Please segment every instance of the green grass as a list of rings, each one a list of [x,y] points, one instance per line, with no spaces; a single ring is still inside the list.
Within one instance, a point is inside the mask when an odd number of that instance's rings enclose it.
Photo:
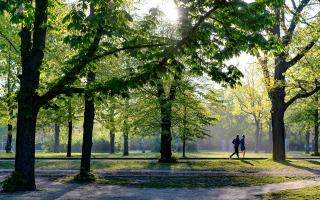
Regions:
[[[198,176],[194,177],[110,177],[102,178],[100,177],[95,181],[99,184],[117,185],[124,186],[144,188],[209,188],[229,186],[236,186],[243,187],[255,185],[260,185],[272,183],[278,183],[282,182],[298,180],[303,179],[300,177],[283,177],[261,176],[210,176],[212,177],[204,176]]]
[[[192,153],[187,153],[187,157],[190,158],[228,158],[230,154],[230,152],[220,152],[200,151],[202,152]],[[130,151],[130,155],[127,157],[132,158],[159,158],[159,153],[152,153],[150,152],[146,153],[142,153],[139,151]],[[37,158],[64,158],[66,157],[66,153],[49,153],[37,152],[36,155]],[[118,152],[114,154],[106,153],[94,153],[92,154],[92,158],[98,157],[101,158],[124,158],[121,152]],[[271,154],[269,153],[259,153],[247,152],[246,154],[246,158],[271,158]],[[308,158],[312,156],[310,154],[306,154],[303,152],[288,152],[287,155],[288,158],[299,158],[304,157]],[[0,158],[14,158],[15,154],[13,153],[0,153]],[[81,157],[81,153],[74,153],[73,152],[72,157],[79,158]],[[173,153],[175,157],[180,158],[182,157],[182,155],[177,153]]]
[[[278,192],[267,193],[266,195],[263,195],[263,199],[268,200],[279,200],[277,199],[286,200],[311,200],[311,199],[315,200],[316,199],[320,199],[320,186],[315,186],[317,187],[307,187],[299,189],[287,190],[282,191]]]
[[[266,171],[286,171],[290,170],[293,171],[297,169],[303,169],[308,170],[315,169],[320,170],[320,160],[289,160],[285,162],[274,162],[269,159],[265,160],[221,160],[199,161],[180,161],[176,163],[168,164],[170,163],[159,163],[156,161],[145,161],[111,160],[91,161],[91,167],[94,171],[117,170],[141,170],[145,169],[150,170],[204,170],[227,171],[253,172]],[[71,160],[67,161],[61,160],[41,160],[36,162],[36,169],[79,169],[80,164],[80,160]],[[0,161],[0,168],[4,169],[8,169],[13,168],[14,162],[12,161]]]

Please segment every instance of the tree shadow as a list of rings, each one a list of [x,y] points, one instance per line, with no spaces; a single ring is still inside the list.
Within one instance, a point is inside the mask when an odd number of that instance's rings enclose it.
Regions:
[[[307,160],[307,162],[317,165],[320,165],[320,162],[319,161]]]
[[[255,165],[250,162],[246,160],[242,159],[240,159],[241,162],[249,165],[253,166]]]
[[[10,193],[4,192],[0,192],[0,199],[20,199],[28,198],[33,199],[31,198],[39,199],[37,198],[44,199],[58,199],[62,197],[69,192],[74,190],[81,186],[85,185],[85,184],[67,182],[63,182],[59,181],[60,175],[59,178],[53,178],[53,177],[37,180],[37,190],[33,191],[18,192]]]
[[[277,163],[291,167],[293,167],[297,169],[304,170],[316,175],[320,175],[320,171],[319,169],[315,169],[308,167],[304,166],[300,166],[292,163],[293,162],[288,160],[286,161],[276,161]],[[316,161],[314,161],[307,161],[311,163],[314,162]]]

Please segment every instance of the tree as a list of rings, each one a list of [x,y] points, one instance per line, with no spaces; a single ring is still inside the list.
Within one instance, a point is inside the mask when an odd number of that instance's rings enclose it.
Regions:
[[[48,25],[56,25],[54,23],[48,24],[48,17],[50,22],[61,23],[61,21],[50,20],[57,15],[54,11],[58,6],[65,6],[58,1],[48,3],[48,0],[36,0],[35,2],[11,1],[1,2],[1,14],[5,11],[9,13],[13,23],[20,25],[20,53],[22,70],[22,74],[19,75],[20,83],[18,98],[17,134],[16,145],[16,155],[15,170],[12,176],[8,178],[4,185],[3,189],[7,190],[11,180],[19,177],[20,182],[14,182],[17,184],[9,189],[16,190],[32,190],[36,189],[34,177],[34,161],[35,133],[37,117],[40,108],[59,95],[65,93],[79,92],[79,89],[72,89],[72,83],[79,79],[78,75],[80,75],[90,62],[101,58],[133,47],[123,47],[117,48],[108,44],[107,50],[99,47],[102,35],[117,35],[121,37],[126,30],[126,24],[129,21],[122,9],[119,9],[120,2],[113,7],[110,7],[101,0],[98,14],[88,19],[85,14],[74,7],[64,22],[69,22],[69,27],[75,34],[65,39],[73,48],[77,48],[78,55],[73,56],[69,61],[64,69],[63,76],[53,80],[45,90],[39,93],[38,88],[44,88],[40,81],[40,71],[45,58],[46,40]],[[108,18],[104,13],[114,13]],[[103,31],[108,27],[111,27],[108,32]],[[97,52],[101,53],[96,57]],[[147,46],[143,44],[143,49]],[[113,20],[109,20],[111,16]],[[119,31],[120,29],[125,31]]]
[[[1,64],[2,62],[0,72],[4,80],[2,80],[4,84],[4,90],[2,95],[1,93],[1,100],[6,111],[3,116],[6,120],[7,128],[7,137],[5,149],[7,153],[10,153],[12,148],[12,141],[14,129],[14,125],[13,124],[16,117],[16,104],[14,100],[16,96],[17,87],[18,83],[17,75],[20,69],[17,63],[19,50],[18,52],[15,41],[17,38],[13,36],[16,34],[16,30],[10,23],[10,19],[8,15],[1,15],[1,20],[2,22],[0,26],[0,38],[1,54],[0,56]]]
[[[268,90],[268,94],[272,105],[271,111],[273,139],[273,160],[277,161],[281,161],[285,160],[285,134],[284,115],[289,106],[294,103],[297,99],[311,96],[320,89],[318,81],[313,88],[307,91],[301,90],[289,99],[286,101],[286,93],[287,89],[286,78],[286,72],[291,69],[297,68],[297,63],[305,58],[310,50],[316,45],[319,37],[319,29],[317,29],[319,21],[315,20],[311,22],[306,21],[303,12],[308,6],[312,6],[312,0],[302,0],[297,6],[295,1],[291,1],[292,6],[288,6],[286,1],[275,2],[271,8],[274,14],[275,22],[273,28],[266,31],[269,33],[268,38],[268,42],[271,46],[275,43],[280,47],[272,53],[274,54],[269,59],[270,52],[264,52],[265,56],[260,55],[259,57]],[[292,47],[296,38],[297,32],[300,24],[307,24],[308,26],[305,31],[311,31],[310,37],[299,40],[300,45]],[[268,60],[272,60],[273,64],[268,64]],[[289,18],[289,25],[285,24]],[[295,69],[295,71],[299,71],[299,69]]]
[[[209,110],[210,104],[208,100],[210,93],[207,95],[202,95],[196,92],[196,88],[202,88],[200,87],[196,87],[196,85],[192,84],[190,80],[183,80],[179,82],[177,98],[173,103],[173,129],[177,129],[177,130],[182,141],[182,149],[183,157],[186,157],[186,142],[198,138],[202,139],[209,136],[208,126],[211,126],[217,119],[210,113],[214,111]]]
[[[162,71],[151,72],[155,67],[147,70],[155,80],[153,84],[156,84],[161,113],[161,160],[168,162],[172,161],[171,152],[171,124],[172,112],[171,102],[175,99],[176,93],[174,84],[165,95],[164,78],[171,76],[175,80],[180,80],[179,74],[185,70],[191,71],[195,74],[200,76],[204,73],[208,74],[214,81],[225,84],[236,85],[241,74],[235,66],[229,66],[224,63],[225,60],[239,54],[242,50],[253,51],[259,44],[263,43],[263,39],[258,32],[268,24],[268,14],[265,10],[265,3],[249,4],[233,1],[229,2],[223,1],[204,1],[202,5],[181,1],[177,2],[179,8],[181,13],[180,23],[176,32],[173,36],[173,40],[177,41],[172,46],[166,47],[160,54],[158,51],[149,53],[143,52],[143,55],[139,55],[142,60],[151,60],[144,66],[154,66]],[[152,13],[158,13],[154,9]],[[250,26],[250,24],[255,24],[255,26]],[[156,32],[161,35],[161,31]],[[249,16],[255,16],[254,18]]]
[[[254,68],[254,66],[250,66],[248,70],[246,70],[242,85],[237,87],[232,91],[231,96],[235,96],[235,100],[238,106],[242,112],[251,116],[256,128],[255,133],[255,152],[259,151],[261,145],[262,129],[262,125],[264,122],[264,120],[269,118],[268,110],[270,110],[270,106],[267,100],[267,96],[265,88],[263,82],[261,82],[261,78],[262,74],[259,74]],[[269,120],[266,120],[267,122],[268,124]]]

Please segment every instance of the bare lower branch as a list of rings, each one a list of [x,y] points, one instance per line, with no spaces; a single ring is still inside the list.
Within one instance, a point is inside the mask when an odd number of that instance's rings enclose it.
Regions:
[[[307,92],[303,90],[301,90],[298,94],[293,97],[287,102],[286,101],[285,108],[286,109],[297,100],[302,98],[306,98],[311,96],[319,91],[320,91],[320,82],[318,81],[316,81],[316,87],[312,90],[308,92]]]

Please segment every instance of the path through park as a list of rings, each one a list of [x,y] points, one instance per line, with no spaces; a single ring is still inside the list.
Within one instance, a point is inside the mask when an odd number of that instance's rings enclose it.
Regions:
[[[46,177],[37,178],[38,191],[30,192],[23,192],[11,194],[7,193],[0,193],[0,199],[25,200],[55,200],[78,199],[95,199],[100,200],[104,199],[131,200],[172,200],[189,199],[206,200],[217,199],[221,200],[226,199],[261,199],[260,195],[266,193],[289,189],[295,189],[310,186],[320,186],[320,177],[314,177],[310,179],[289,182],[270,184],[260,186],[240,187],[204,188],[185,189],[183,188],[164,188],[160,189],[150,188],[139,188],[118,186],[90,184],[69,183],[65,183],[50,179]],[[0,177],[1,181],[5,175],[1,175]]]

